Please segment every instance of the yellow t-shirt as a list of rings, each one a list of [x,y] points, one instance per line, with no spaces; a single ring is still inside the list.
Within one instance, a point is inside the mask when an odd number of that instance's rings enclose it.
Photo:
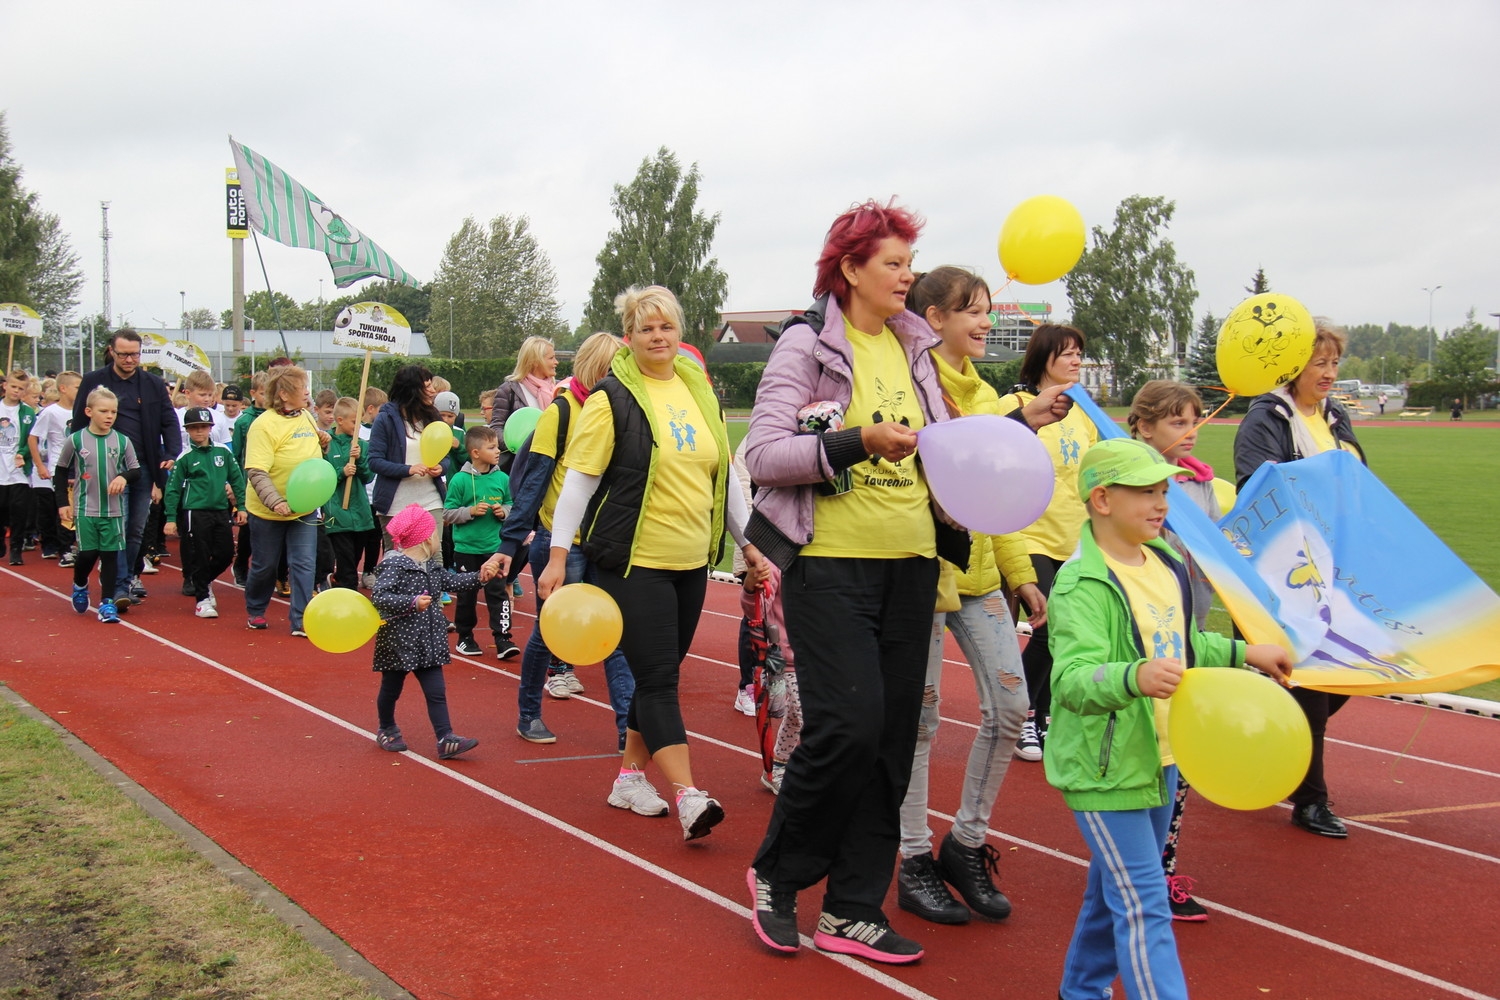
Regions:
[[[1358,457],[1358,453],[1356,449],[1344,442],[1339,442],[1333,434],[1331,429],[1323,415],[1319,412],[1309,416],[1298,409],[1297,414],[1309,431],[1320,453],[1335,450],[1341,447]]]
[[[851,468],[853,489],[841,495],[815,497],[813,541],[801,550],[803,555],[852,558],[935,557],[935,534],[928,489],[914,455],[894,464],[881,459],[857,463]],[[873,337],[852,327],[846,318],[845,327],[852,354],[853,384],[851,402],[845,417],[845,429],[882,421],[903,421],[916,431],[926,424],[903,345],[887,326]]]
[[[544,456],[555,459],[559,419],[557,409],[549,404],[538,421],[532,436],[531,454]],[[542,525],[550,531],[552,527],[554,510],[566,475],[567,466],[559,461],[555,466],[538,513]],[[568,440],[571,441],[575,434],[582,406],[571,392],[567,392],[566,405],[570,408],[569,431]],[[574,545],[580,540],[575,535]]]
[[[632,555],[632,565],[665,570],[695,569],[706,564],[713,519],[715,480],[719,463],[718,445],[687,385],[676,375],[666,381],[643,377],[651,411],[652,422],[658,433],[655,470]],[[598,392],[591,394],[570,437],[563,465],[589,475],[601,475],[608,466],[615,444],[612,408],[606,394]]]
[[[1077,494],[1077,476],[1083,454],[1098,440],[1097,430],[1081,408],[1074,406],[1064,419],[1041,428],[1036,434],[1051,456],[1054,469],[1054,488],[1051,501],[1039,519],[1019,532],[1030,554],[1047,556],[1059,561],[1068,559],[1076,548],[1087,511]],[[1001,415],[1017,410],[1032,398],[1029,393],[1024,400],[1012,392],[1000,400]]]
[[[246,440],[246,467],[265,470],[277,491],[284,497],[288,480],[293,470],[304,461],[323,457],[317,431],[305,410],[294,416],[285,416],[273,411],[265,411],[251,423]],[[274,513],[262,503],[252,486],[247,489],[247,511],[262,519],[287,521],[296,519],[297,514],[287,517]]]
[[[1145,646],[1147,659],[1174,658],[1185,662],[1184,644],[1187,639],[1179,584],[1174,574],[1155,554],[1143,550],[1144,564],[1137,566],[1124,565],[1105,554],[1105,562],[1124,588],[1137,629]],[[1162,766],[1174,763],[1168,738],[1169,699],[1152,699]]]

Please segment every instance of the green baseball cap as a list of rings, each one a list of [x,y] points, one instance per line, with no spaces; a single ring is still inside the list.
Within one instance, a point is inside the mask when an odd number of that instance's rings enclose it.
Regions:
[[[1080,499],[1086,501],[1094,488],[1113,485],[1148,486],[1178,475],[1194,475],[1192,471],[1167,462],[1161,454],[1147,444],[1131,438],[1112,438],[1097,443],[1086,452],[1082,460],[1078,477],[1078,490]]]

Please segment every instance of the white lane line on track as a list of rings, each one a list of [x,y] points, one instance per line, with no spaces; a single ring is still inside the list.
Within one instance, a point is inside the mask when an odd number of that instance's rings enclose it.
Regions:
[[[654,863],[644,860],[627,850],[506,794],[445,765],[407,750],[401,756],[571,836],[748,921],[751,914],[748,908]],[[330,723],[372,742],[375,734],[311,704],[281,691],[237,670],[127,621],[121,621],[128,629]],[[852,957],[816,950],[808,936],[802,935],[802,942],[814,954],[838,964],[910,1000],[934,1000],[938,999]],[[69,596],[0,566],[7,574],[66,601]],[[500,674],[506,672],[479,664]]]
[[[655,864],[643,860],[628,851],[430,759],[408,751],[403,756],[572,836],[746,920],[751,916],[748,908]],[[1268,930],[1471,1000],[1500,1000],[1346,946],[1199,896],[1200,903]],[[373,742],[375,734],[183,646],[127,622],[122,622],[138,633]],[[824,953],[811,948],[811,939],[802,934],[802,944],[816,953],[913,1000],[937,1000],[928,994],[847,956]],[[1087,868],[1089,860],[991,828],[986,831],[1000,840],[1022,846],[1061,861]],[[1500,859],[1353,821],[1353,826],[1492,863],[1500,863]],[[756,752],[693,732],[695,738],[750,757],[759,757]],[[68,596],[6,569],[6,573],[63,600]],[[516,675],[484,662],[460,656],[465,662],[513,679]],[[577,700],[612,711],[607,703],[575,696]],[[951,823],[954,816],[929,809],[930,815]],[[697,656],[711,663],[725,662]]]

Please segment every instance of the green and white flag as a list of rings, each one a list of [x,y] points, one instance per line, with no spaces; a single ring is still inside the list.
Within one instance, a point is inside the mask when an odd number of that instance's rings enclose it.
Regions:
[[[421,282],[410,275],[383,250],[314,194],[267,159],[231,138],[230,142],[251,226],[257,231],[285,245],[318,250],[327,255],[337,287],[343,288],[367,277],[381,276],[418,288]]]

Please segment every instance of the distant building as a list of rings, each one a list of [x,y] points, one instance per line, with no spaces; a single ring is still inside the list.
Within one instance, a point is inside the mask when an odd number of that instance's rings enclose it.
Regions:
[[[1008,356],[1017,356],[1023,354],[1028,346],[1031,334],[1038,325],[1051,322],[1052,306],[1048,303],[1033,303],[994,299],[991,304],[990,318],[992,327],[986,338],[987,355],[1011,352]]]

